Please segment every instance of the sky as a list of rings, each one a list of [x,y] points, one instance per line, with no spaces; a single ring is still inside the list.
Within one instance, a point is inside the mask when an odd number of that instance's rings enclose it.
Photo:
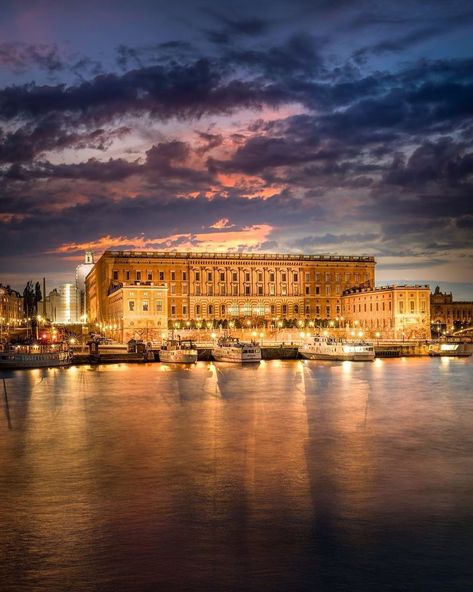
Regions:
[[[49,287],[70,279],[86,248],[99,255],[106,249],[279,252],[376,256],[378,284],[420,282],[451,290],[458,299],[473,299],[473,6],[465,1],[301,0],[220,1],[73,0],[0,1],[0,282],[21,289],[27,280],[47,277]]]

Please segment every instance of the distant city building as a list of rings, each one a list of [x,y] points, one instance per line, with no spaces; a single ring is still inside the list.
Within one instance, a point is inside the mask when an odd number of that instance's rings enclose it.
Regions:
[[[45,315],[48,320],[52,322],[58,322],[58,312],[60,308],[61,296],[56,288],[49,292],[46,298],[45,305]]]
[[[375,288],[358,288],[346,290],[343,295],[342,302],[342,314],[344,322],[355,331],[359,328],[366,337],[372,338],[378,336],[384,339],[430,339],[430,288],[427,284],[423,286],[391,286]]]
[[[454,301],[452,293],[442,293],[437,285],[434,292],[430,295],[431,315],[431,320],[436,330],[440,332],[453,331],[470,326],[473,322],[473,301]]]
[[[23,306],[23,298],[19,293],[8,286],[4,286],[0,284],[0,323],[3,325],[16,325],[20,323],[24,317]]]
[[[75,323],[79,322],[79,303],[78,292],[74,283],[64,283],[59,286],[59,300],[56,306],[56,323]]]
[[[85,320],[85,316],[87,313],[85,279],[93,267],[94,265],[94,260],[92,251],[87,251],[85,254],[84,263],[79,264],[76,268],[75,277],[75,281],[78,297],[78,312],[79,320]]]
[[[126,326],[130,322],[148,323],[148,334],[152,323],[156,331],[165,324],[163,315],[165,307],[158,313],[156,308],[152,309],[151,300],[160,301],[164,295],[163,288],[167,288],[167,318],[173,326],[178,322],[214,322],[251,319],[255,323],[279,320],[313,320],[327,323],[341,314],[342,292],[348,288],[359,286],[374,286],[375,258],[368,256],[347,256],[240,253],[200,253],[105,251],[85,280],[88,320],[111,326]],[[142,313],[151,313],[149,318],[135,319],[138,305]],[[117,305],[115,300],[120,289],[121,304]]]

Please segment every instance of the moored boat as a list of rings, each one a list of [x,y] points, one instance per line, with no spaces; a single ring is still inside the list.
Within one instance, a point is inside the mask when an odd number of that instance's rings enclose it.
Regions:
[[[472,350],[467,343],[458,341],[446,341],[442,342],[438,342],[430,344],[428,352],[430,356],[435,357],[441,357],[445,356],[454,357],[468,357],[472,355]]]
[[[222,337],[212,349],[212,355],[215,360],[216,361],[244,363],[251,362],[261,362],[261,347],[255,342],[240,342],[239,338],[229,337]]]
[[[196,346],[191,340],[169,339],[162,346],[159,351],[159,358],[161,362],[170,363],[176,363],[191,364],[197,362],[198,352]]]
[[[51,367],[66,366],[70,364],[72,360],[72,355],[68,347],[64,344],[60,344],[42,345],[44,344],[18,345],[6,344],[0,354],[0,369],[21,369]]]
[[[361,341],[349,341],[326,336],[315,335],[312,339],[303,345],[299,350],[300,355],[306,359],[317,360],[352,361],[372,361],[375,356],[374,347],[372,343]]]

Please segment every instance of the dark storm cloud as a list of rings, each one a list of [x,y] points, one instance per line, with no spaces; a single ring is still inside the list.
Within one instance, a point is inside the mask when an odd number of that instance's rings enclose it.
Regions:
[[[46,46],[0,44],[0,64],[23,74],[32,68],[47,73],[36,82],[0,87],[0,246],[9,254],[45,249],[36,229],[48,227],[52,250],[68,242],[94,241],[102,236],[159,237],[201,231],[224,219],[236,231],[259,223],[275,227],[264,248],[300,250],[359,248],[377,254],[406,257],[458,251],[471,247],[473,142],[473,60],[438,50],[441,59],[405,59],[401,65],[389,61],[428,44],[461,27],[460,14],[438,2],[427,18],[379,3],[363,2],[366,12],[360,15],[360,4],[329,2],[295,2],[290,19],[281,19],[281,2],[270,11],[248,5],[244,10],[207,9],[190,40],[156,35],[156,41],[134,45],[125,38],[114,40],[108,64],[103,55],[66,57],[54,44]],[[350,43],[337,51],[336,40],[341,31],[351,31]],[[313,14],[324,17],[323,21],[304,22]],[[390,25],[389,36],[375,30]],[[61,83],[50,83],[53,74]]]
[[[0,66],[11,68],[12,71],[18,73],[27,71],[31,67],[37,67],[50,73],[57,73],[65,68],[64,60],[56,44],[49,45],[47,44],[28,44],[16,42],[4,42],[0,44]]]

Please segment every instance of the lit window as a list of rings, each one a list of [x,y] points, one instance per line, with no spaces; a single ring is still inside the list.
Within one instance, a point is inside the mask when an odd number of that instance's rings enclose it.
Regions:
[[[129,301],[128,306],[129,304],[129,311],[134,311],[135,309],[135,302],[133,301]]]
[[[142,308],[143,312],[148,312],[149,310],[149,302],[147,301],[143,301],[142,304]]]

